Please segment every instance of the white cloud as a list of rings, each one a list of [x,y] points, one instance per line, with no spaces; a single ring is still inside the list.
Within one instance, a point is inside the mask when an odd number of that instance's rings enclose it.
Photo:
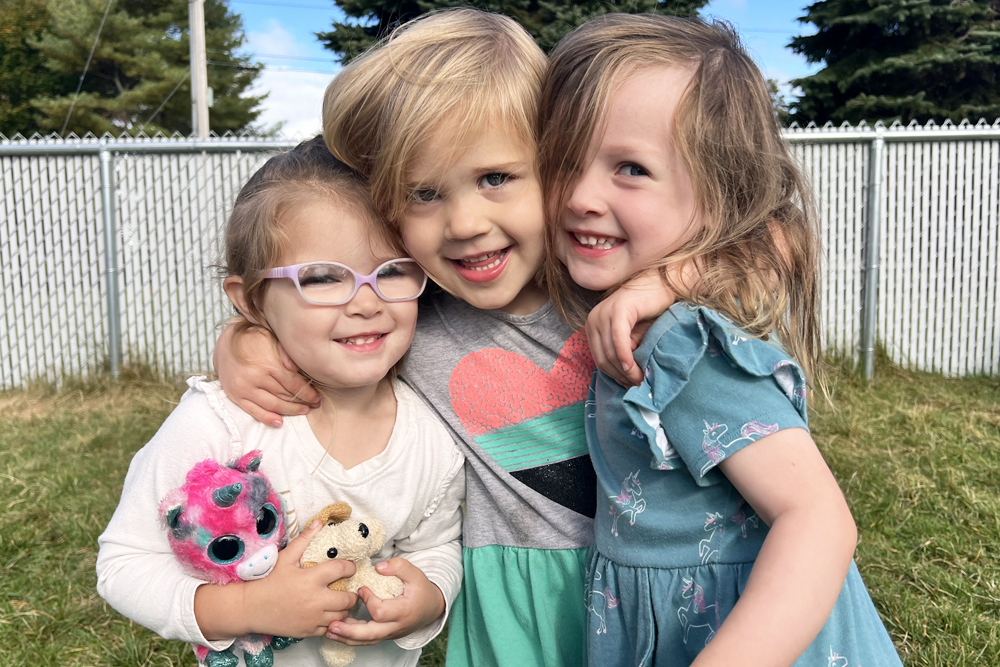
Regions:
[[[308,138],[321,132],[321,110],[323,94],[327,85],[333,76],[334,64],[311,61],[300,61],[268,58],[262,55],[257,59],[266,63],[266,67],[254,86],[254,93],[268,92],[270,96],[263,102],[263,112],[259,120],[264,126],[271,126],[277,123],[283,123],[282,135],[292,138]],[[269,19],[264,30],[248,32],[245,50],[252,54],[312,57],[317,55],[315,41],[305,42],[299,40],[277,19]],[[312,70],[330,70],[330,73],[298,71],[303,69]]]
[[[270,92],[269,96],[263,103],[264,110],[258,121],[268,127],[280,122],[284,122],[281,135],[292,138],[308,138],[321,132],[321,108],[324,91],[333,75],[304,72],[265,70],[257,81],[255,92]]]

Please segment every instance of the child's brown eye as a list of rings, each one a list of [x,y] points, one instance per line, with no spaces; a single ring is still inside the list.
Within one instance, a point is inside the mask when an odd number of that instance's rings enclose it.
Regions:
[[[327,554],[328,558],[332,559],[336,558],[338,554],[338,550],[336,548],[332,547],[331,548],[327,550]]]

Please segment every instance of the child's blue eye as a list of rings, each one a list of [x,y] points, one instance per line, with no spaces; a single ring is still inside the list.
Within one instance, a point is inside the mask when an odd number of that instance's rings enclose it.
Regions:
[[[486,187],[495,188],[504,185],[510,178],[509,174],[499,172],[495,172],[484,175],[480,180],[480,187]]]
[[[623,175],[636,177],[641,176],[648,176],[648,172],[644,168],[639,165],[630,163],[623,165],[619,168],[619,174]]]
[[[433,201],[438,198],[438,192],[435,190],[427,188],[423,189],[417,189],[412,192],[410,196],[412,201],[425,203]]]

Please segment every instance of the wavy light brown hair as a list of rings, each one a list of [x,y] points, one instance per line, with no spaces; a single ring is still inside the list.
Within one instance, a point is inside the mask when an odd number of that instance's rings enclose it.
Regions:
[[[331,152],[367,178],[379,212],[397,226],[411,197],[406,174],[431,137],[446,128],[459,151],[464,139],[491,128],[534,149],[536,142],[537,101],[546,65],[545,55],[523,28],[507,17],[470,8],[435,12],[402,25],[387,39],[345,67],[327,87],[323,108],[324,134]],[[457,156],[436,156],[442,168]]]
[[[681,298],[719,310],[753,335],[764,338],[774,334],[812,379],[819,372],[821,341],[816,313],[818,306],[818,245],[808,188],[783,139],[764,78],[729,24],[655,15],[631,15],[616,13],[593,19],[563,39],[552,53],[540,104],[539,170],[543,190],[547,195],[547,234],[550,250],[561,232],[561,213],[588,161],[590,148],[603,138],[605,117],[621,83],[640,69],[677,66],[692,70],[693,76],[677,108],[674,132],[677,149],[688,167],[695,193],[696,217],[703,228],[692,240],[656,264],[667,283]],[[550,251],[545,276],[556,307],[570,320],[578,317],[584,304],[561,262]],[[677,284],[665,268],[694,261],[700,273],[694,288]]]
[[[260,277],[262,270],[277,266],[289,230],[282,223],[283,214],[289,209],[310,199],[320,198],[330,201],[332,205],[346,208],[369,223],[372,244],[384,244],[406,256],[395,235],[390,233],[373,207],[365,180],[330,153],[320,135],[288,151],[272,157],[250,177],[239,193],[229,217],[225,233],[223,274],[241,277],[243,295],[249,312],[243,314],[254,322],[267,326],[261,307],[269,280]],[[237,333],[254,325],[242,319]]]

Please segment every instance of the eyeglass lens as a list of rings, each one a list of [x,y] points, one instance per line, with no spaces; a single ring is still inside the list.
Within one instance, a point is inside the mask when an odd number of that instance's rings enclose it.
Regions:
[[[324,304],[335,304],[344,303],[350,299],[355,290],[355,278],[353,273],[345,267],[332,264],[311,264],[300,268],[298,278],[303,294],[312,301]],[[380,267],[376,279],[377,291],[382,298],[388,300],[404,300],[416,297],[420,292],[424,283],[424,273],[416,262],[392,262]]]

